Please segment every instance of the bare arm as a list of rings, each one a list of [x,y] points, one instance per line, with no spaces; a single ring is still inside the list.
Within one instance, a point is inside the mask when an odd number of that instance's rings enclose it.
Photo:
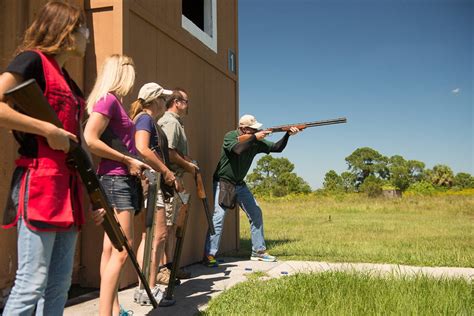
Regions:
[[[197,166],[190,161],[187,161],[191,159],[189,158],[185,158],[180,155],[176,150],[169,148],[169,152],[170,160],[172,163],[176,164],[188,172],[194,175],[196,170]]]
[[[151,134],[145,130],[138,130],[135,134],[135,141],[136,147],[139,153],[143,158],[146,163],[150,165],[154,169],[161,173],[164,177],[165,181],[168,185],[172,185],[176,179],[173,173],[166,166],[163,162],[149,147],[149,143]]]
[[[49,146],[53,149],[57,150],[61,150],[65,152],[69,152],[69,139],[73,140],[77,142],[77,137],[73,134],[63,129],[57,127],[50,123],[38,120],[18,112],[11,108],[6,102],[4,94],[5,92],[23,82],[23,78],[21,76],[7,72],[5,72],[0,77],[0,127],[38,135],[46,138]]]
[[[109,123],[110,120],[106,116],[96,112],[92,112],[86,125],[84,132],[84,138],[91,152],[100,157],[121,162],[127,166],[131,175],[140,175],[142,169],[148,169],[149,166],[136,159],[125,155],[110,147],[101,140],[100,137]]]

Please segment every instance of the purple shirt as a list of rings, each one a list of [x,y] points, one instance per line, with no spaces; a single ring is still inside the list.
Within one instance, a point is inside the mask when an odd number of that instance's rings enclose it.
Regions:
[[[135,127],[123,107],[120,101],[112,94],[108,93],[105,98],[100,99],[93,107],[93,111],[101,114],[109,118],[108,128],[121,140],[131,154],[137,155],[134,138],[135,131]],[[103,158],[100,161],[97,172],[98,175],[127,175],[130,174],[126,165],[117,161]]]

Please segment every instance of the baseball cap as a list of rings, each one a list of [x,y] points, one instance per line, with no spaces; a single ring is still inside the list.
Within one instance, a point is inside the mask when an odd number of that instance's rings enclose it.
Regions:
[[[246,114],[242,116],[239,121],[239,127],[249,127],[255,129],[259,129],[263,124],[257,121],[255,117],[251,115],[247,114]]]
[[[141,99],[146,103],[150,102],[157,98],[161,95],[170,95],[174,92],[173,91],[165,89],[158,84],[153,82],[152,82],[144,84],[140,89],[138,95],[138,99]]]

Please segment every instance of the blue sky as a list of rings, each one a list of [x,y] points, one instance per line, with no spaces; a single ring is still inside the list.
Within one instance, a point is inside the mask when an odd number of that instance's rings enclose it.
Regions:
[[[467,172],[474,175],[473,126],[473,87],[474,1],[470,0],[280,0],[239,0],[239,64],[240,114],[253,114],[266,126],[321,120],[346,116],[348,120],[347,124],[310,128],[291,138],[285,152],[274,157],[285,157],[295,164],[295,172],[302,177],[315,189],[322,186],[325,173],[332,169],[339,173],[347,170],[346,157],[359,147],[370,147],[387,156],[397,155],[425,162],[429,169],[436,164],[446,164],[456,172]],[[283,134],[275,134],[268,139],[276,142]]]

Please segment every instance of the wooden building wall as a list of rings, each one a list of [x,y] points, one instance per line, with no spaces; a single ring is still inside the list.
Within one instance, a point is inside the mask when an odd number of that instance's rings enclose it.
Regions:
[[[237,0],[217,0],[217,54],[181,27],[181,0],[76,0],[85,10],[92,36],[84,60],[74,60],[67,65],[73,76],[87,94],[93,86],[97,72],[106,56],[113,53],[126,54],[135,60],[137,74],[135,86],[130,96],[125,99],[124,104],[129,104],[135,99],[142,84],[154,81],[167,88],[181,87],[188,91],[190,102],[190,113],[184,120],[190,147],[190,155],[200,163],[211,209],[213,204],[212,189],[212,174],[219,158],[223,135],[229,130],[235,128],[238,117],[238,76],[228,69],[228,49],[233,50],[238,57],[237,10]],[[32,20],[34,14],[46,1],[0,0],[0,24],[1,28],[0,71],[4,70],[24,30]],[[85,286],[98,286],[100,257],[103,231],[95,227],[88,216],[88,221],[83,229],[77,249],[75,268],[75,281]],[[185,183],[192,196],[189,220],[183,253],[182,264],[187,265],[201,260],[207,227],[201,201],[197,199],[192,179],[186,176]],[[9,255],[0,258],[0,289],[7,287],[13,281],[16,262],[15,231],[0,231],[0,245]],[[13,169],[13,160],[16,155],[15,145],[9,132],[0,128],[0,139],[7,149],[0,153],[0,174],[5,180],[0,183],[0,205],[4,205],[10,174]],[[221,249],[225,251],[238,248],[238,213],[232,210],[227,216]],[[121,286],[126,286],[136,282],[136,277],[130,262],[123,276]],[[144,216],[137,216],[135,226],[135,249],[138,244]]]

